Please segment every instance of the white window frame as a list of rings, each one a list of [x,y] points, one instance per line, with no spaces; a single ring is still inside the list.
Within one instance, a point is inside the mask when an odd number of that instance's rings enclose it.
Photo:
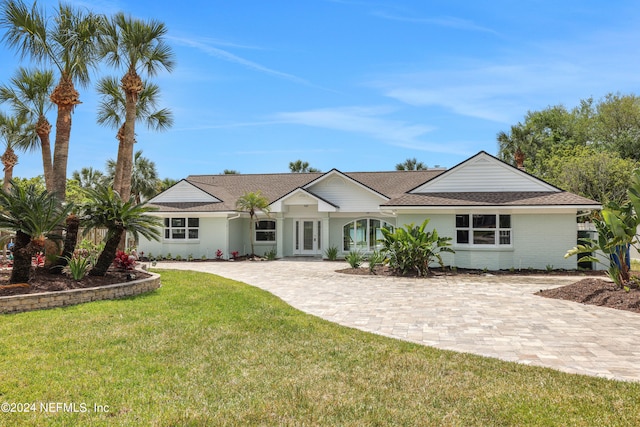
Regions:
[[[174,216],[176,217],[164,217],[164,232],[163,236],[165,241],[178,242],[191,242],[198,241],[200,237],[200,218],[198,217]],[[184,238],[178,238],[174,237],[174,231],[184,230]],[[174,220],[184,220],[184,226],[174,225]],[[195,231],[198,237],[190,237],[191,231]],[[194,221],[198,225],[191,225]]]
[[[276,228],[277,230],[277,221],[270,219],[260,219],[262,220],[257,220],[254,227],[254,231],[253,235],[254,243],[259,244],[272,244],[276,243],[277,235]],[[273,233],[273,240],[258,240],[257,237],[259,233]],[[261,222],[269,222],[273,223],[273,228],[267,229],[258,229],[258,224]]]
[[[494,248],[509,248],[513,247],[513,238],[512,215],[507,213],[483,213],[474,212],[470,213],[459,213],[454,216],[455,236],[455,247]],[[495,216],[495,227],[490,227],[474,226],[474,216]],[[495,235],[493,243],[474,243],[474,232],[491,232]],[[467,231],[467,238],[468,242],[462,243],[458,242],[459,232]],[[458,226],[458,217],[466,216],[468,227]],[[508,217],[509,227],[503,227],[501,223],[501,217]],[[500,241],[502,236],[508,236],[508,243],[501,243]]]
[[[383,246],[379,242],[372,246],[370,241],[371,227],[371,220],[380,221],[381,225],[380,230],[386,226],[390,226],[392,231],[395,230],[395,225],[389,222],[384,219],[372,217],[367,217],[365,218],[358,218],[343,224],[342,227],[342,241],[341,250],[344,252],[349,252],[353,250],[369,253],[374,250],[378,250]],[[366,243],[365,247],[358,246],[356,242],[347,249],[345,247],[345,227],[350,224],[354,224],[355,233],[357,233],[357,222],[365,220],[367,225],[365,232],[365,238],[364,242]],[[350,235],[350,240],[353,240]]]

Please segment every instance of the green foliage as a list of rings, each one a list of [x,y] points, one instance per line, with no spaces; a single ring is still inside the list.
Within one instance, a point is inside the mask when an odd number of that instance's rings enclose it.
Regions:
[[[277,252],[276,248],[272,248],[264,254],[264,255],[266,259],[271,261],[275,260],[277,256]]]
[[[80,253],[74,253],[73,257],[66,257],[68,269],[70,274],[73,279],[77,281],[82,280],[93,263],[91,258],[87,256],[84,256]]]
[[[289,166],[290,172],[295,173],[312,173],[321,172],[320,170],[309,166],[309,163],[305,161],[299,160],[292,162],[289,163]]]
[[[178,254],[177,256],[176,254],[175,260],[178,261],[182,261],[182,256]]]
[[[625,198],[625,190],[630,171],[639,166],[640,156],[640,98],[634,95],[609,94],[597,102],[592,99],[581,100],[578,107],[569,110],[563,106],[551,106],[543,110],[528,112],[523,122],[512,126],[509,132],[498,132],[499,158],[515,165],[515,154],[519,149],[524,156],[524,165],[527,171],[561,188],[604,203],[611,201],[621,203]]]
[[[361,266],[365,259],[364,254],[359,251],[353,250],[348,253],[348,254],[345,258],[345,259],[352,269],[353,268],[358,268]]]
[[[625,286],[630,280],[627,255],[627,249],[632,245],[639,245],[637,230],[640,225],[640,169],[635,169],[632,175],[631,184],[627,192],[629,200],[622,205],[612,202],[607,205],[601,212],[594,214],[592,219],[598,233],[597,239],[581,239],[581,243],[571,249],[566,253],[565,258],[580,254],[588,254],[580,260],[600,263],[607,266],[610,278],[620,287]],[[618,258],[617,264],[613,258]]]
[[[367,259],[368,263],[369,271],[371,274],[375,274],[375,267],[384,264],[384,263],[386,259],[385,255],[381,252],[377,250],[375,250],[370,254],[368,255]]]
[[[381,252],[385,255],[391,268],[403,275],[414,273],[421,277],[428,274],[430,264],[436,261],[442,266],[444,266],[440,253],[445,252],[454,253],[454,251],[450,246],[451,237],[440,237],[435,229],[431,232],[424,232],[430,219],[425,219],[421,226],[405,225],[405,228],[398,228],[392,232],[385,228],[382,229],[383,239],[383,248]]]
[[[333,261],[335,261],[337,258],[338,252],[338,248],[334,246],[331,246],[325,250],[325,256],[328,260]]]
[[[251,255],[255,254],[254,248],[253,227],[255,221],[257,217],[257,211],[261,211],[268,216],[270,211],[269,202],[259,191],[253,192],[247,192],[237,199],[236,204],[236,209],[249,213],[250,218],[249,225],[249,232],[251,244]]]
[[[395,165],[395,169],[399,171],[404,171],[423,170],[427,170],[428,168],[422,161],[418,161],[415,157],[413,158],[407,158],[403,163],[399,163]]]

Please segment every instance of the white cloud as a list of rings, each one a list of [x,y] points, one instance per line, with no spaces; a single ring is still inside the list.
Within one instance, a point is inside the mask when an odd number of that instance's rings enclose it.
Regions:
[[[311,86],[311,83],[304,79],[297,76],[276,70],[262,65],[233,54],[221,48],[215,47],[215,45],[221,45],[227,47],[234,47],[249,48],[248,46],[236,45],[232,43],[225,43],[212,39],[204,39],[192,37],[178,37],[172,36],[168,38],[177,44],[194,48],[208,55],[222,60],[240,65],[246,68],[301,84]]]
[[[372,13],[373,15],[384,19],[412,23],[434,25],[442,27],[468,31],[476,31],[494,34],[498,34],[495,30],[485,27],[476,24],[472,21],[455,17],[447,16],[443,16],[432,18],[424,18],[410,17],[390,14],[385,12],[376,11]]]

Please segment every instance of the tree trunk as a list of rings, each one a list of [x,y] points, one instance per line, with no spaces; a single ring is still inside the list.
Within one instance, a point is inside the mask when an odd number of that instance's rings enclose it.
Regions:
[[[131,194],[131,180],[133,168],[133,161],[135,137],[135,124],[136,118],[138,97],[143,88],[143,84],[141,79],[137,74],[135,68],[130,68],[121,81],[126,100],[125,107],[124,140],[122,162],[122,184],[120,194],[122,200],[127,201]]]
[[[123,167],[124,145],[124,123],[119,129],[116,138],[119,141],[117,154],[116,165],[114,173],[113,188],[120,196],[123,182]]]
[[[77,242],[80,220],[75,214],[70,214],[66,220],[66,233],[63,250],[61,256],[59,256],[54,265],[50,268],[50,272],[57,274],[61,274],[64,267],[68,265],[68,261],[67,258],[71,258],[73,256]]]
[[[5,192],[9,192],[11,187],[11,181],[13,177],[13,171],[14,167],[17,163],[17,156],[11,146],[8,144],[5,152],[0,158],[4,166],[4,172],[3,189]]]
[[[70,76],[63,74],[59,83],[54,90],[50,98],[53,103],[57,105],[58,109],[58,113],[56,123],[56,131],[53,161],[53,191],[60,202],[64,202],[66,195],[67,163],[70,138],[72,113],[75,106],[80,103],[79,98],[79,93],[75,90],[73,82]]]
[[[53,170],[50,140],[51,125],[45,116],[40,116],[36,125],[36,132],[40,140],[44,174],[46,190],[50,192],[53,191]]]
[[[95,266],[89,271],[89,275],[94,276],[104,276],[115,259],[116,252],[122,236],[125,232],[124,228],[119,227],[111,233],[105,244],[105,246],[98,259]]]
[[[16,240],[13,249],[13,256],[14,256],[12,273],[9,282],[13,284],[16,283],[28,283],[30,277],[32,260],[33,253],[33,249],[30,236],[19,230],[16,233]]]

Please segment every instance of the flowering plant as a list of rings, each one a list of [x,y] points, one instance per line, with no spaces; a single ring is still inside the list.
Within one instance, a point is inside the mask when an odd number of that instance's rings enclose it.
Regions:
[[[232,258],[234,258],[234,259],[238,257],[239,253],[238,251],[232,251],[231,254],[232,254]]]
[[[216,259],[221,259],[223,257],[223,253],[219,248],[216,252],[215,257],[216,255]]]
[[[113,263],[115,267],[126,270],[132,270],[136,264],[136,260],[135,256],[126,253],[122,251],[117,251],[116,256]]]

